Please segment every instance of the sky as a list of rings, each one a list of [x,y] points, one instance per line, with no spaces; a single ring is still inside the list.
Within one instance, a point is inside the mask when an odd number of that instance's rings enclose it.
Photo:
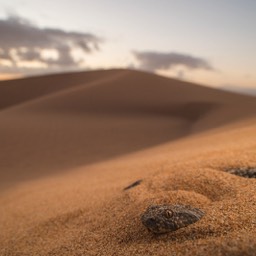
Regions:
[[[129,0],[74,0],[70,1],[64,0],[0,0],[0,78],[11,78],[19,76],[44,73],[113,68],[130,68],[139,69],[163,75],[212,86],[229,88],[242,88],[251,91],[256,88],[256,0],[250,0]]]

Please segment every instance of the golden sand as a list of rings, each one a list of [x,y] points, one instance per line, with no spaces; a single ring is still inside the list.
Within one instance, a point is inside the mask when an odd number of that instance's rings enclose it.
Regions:
[[[5,146],[2,152],[5,156],[1,174],[3,178],[0,200],[0,255],[256,255],[256,180],[236,176],[223,171],[230,167],[256,167],[256,121],[253,108],[253,100],[249,97],[210,91],[194,86],[192,98],[202,103],[202,97],[216,107],[197,117],[197,105],[193,105],[194,110],[189,117],[183,108],[188,102],[189,96],[177,96],[176,105],[169,106],[167,114],[163,109],[166,90],[154,104],[151,96],[140,105],[141,98],[137,95],[132,105],[138,107],[131,110],[129,103],[132,97],[128,95],[129,90],[124,94],[123,105],[113,95],[120,81],[130,84],[129,80],[137,78],[143,86],[153,80],[151,75],[127,72],[110,74],[107,81],[100,75],[100,83],[89,91],[84,87],[63,89],[42,96],[38,95],[32,99],[11,103],[0,111],[0,120],[5,121],[0,130]],[[147,206],[153,204],[188,204],[203,210],[206,214],[201,220],[185,228],[163,235],[153,235],[141,224],[140,217]],[[83,97],[96,97],[103,89],[102,93],[92,110],[76,97],[83,93]],[[141,184],[125,191],[123,189],[140,178]],[[111,121],[101,122],[102,108]],[[97,131],[99,122],[107,138],[101,137]],[[170,80],[174,84],[172,88],[173,92],[178,90],[179,82]],[[146,103],[150,100],[157,110],[157,114]],[[93,153],[99,152],[97,157],[90,153],[91,144],[95,146]],[[79,102],[83,115],[79,114],[75,99]],[[160,123],[150,131],[146,128],[156,122]],[[103,97],[107,91],[112,98],[111,102]],[[158,82],[168,83],[166,79],[157,78]],[[172,116],[170,121],[164,118],[165,114]],[[101,109],[97,109],[97,102],[103,104]],[[57,138],[53,141],[54,136],[46,136],[52,132]],[[117,122],[125,118],[123,126]],[[89,136],[83,138],[82,134],[88,132]],[[140,109],[140,119],[135,115]],[[138,130],[130,130],[133,124]],[[27,157],[31,152],[30,163]],[[83,143],[88,139],[89,145]],[[102,86],[109,84],[108,89]],[[133,139],[138,141],[128,143]],[[117,131],[123,136],[116,135]],[[120,107],[116,112],[116,105]]]

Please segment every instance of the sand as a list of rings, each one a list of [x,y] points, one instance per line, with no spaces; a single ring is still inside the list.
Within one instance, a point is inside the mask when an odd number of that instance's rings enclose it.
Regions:
[[[256,255],[256,180],[236,176],[223,171],[230,167],[256,167],[256,161],[256,107],[255,98],[220,91],[140,72],[125,70],[112,70],[50,76],[0,82],[0,88],[5,94],[0,93],[1,111],[0,109],[1,169],[0,224],[0,255],[220,255]],[[201,209],[207,214],[196,223],[173,233],[157,236],[150,234],[140,221],[140,215],[152,203],[188,204]],[[142,178],[141,184],[124,192],[125,187]]]

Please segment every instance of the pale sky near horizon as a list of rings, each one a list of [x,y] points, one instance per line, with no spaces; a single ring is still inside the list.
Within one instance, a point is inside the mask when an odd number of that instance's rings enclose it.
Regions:
[[[68,32],[90,33],[101,39],[98,42],[100,50],[91,50],[86,56],[84,62],[85,68],[91,69],[119,67],[131,67],[144,69],[179,78],[208,85],[223,86],[229,85],[233,86],[256,87],[256,32],[255,28],[256,22],[256,0],[217,0],[213,1],[199,0],[139,0],[135,1],[115,0],[75,0],[71,1],[59,0],[52,1],[32,0],[0,0],[0,21],[6,21],[11,14],[28,20],[37,28],[59,29]],[[20,72],[17,68],[11,72],[5,67],[0,74]],[[22,67],[20,73],[24,72],[29,75],[29,69],[25,72]]]

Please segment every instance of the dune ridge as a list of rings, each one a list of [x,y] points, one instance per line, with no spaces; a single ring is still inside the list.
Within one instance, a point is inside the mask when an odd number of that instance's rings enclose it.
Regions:
[[[100,71],[80,72],[60,74],[46,75],[42,76],[38,76],[27,78],[13,79],[15,80],[0,81],[0,109],[2,109],[17,105],[23,102],[35,99],[73,87],[77,85],[83,81],[83,83],[89,83],[96,80],[112,74],[114,71],[108,70],[110,71]]]

